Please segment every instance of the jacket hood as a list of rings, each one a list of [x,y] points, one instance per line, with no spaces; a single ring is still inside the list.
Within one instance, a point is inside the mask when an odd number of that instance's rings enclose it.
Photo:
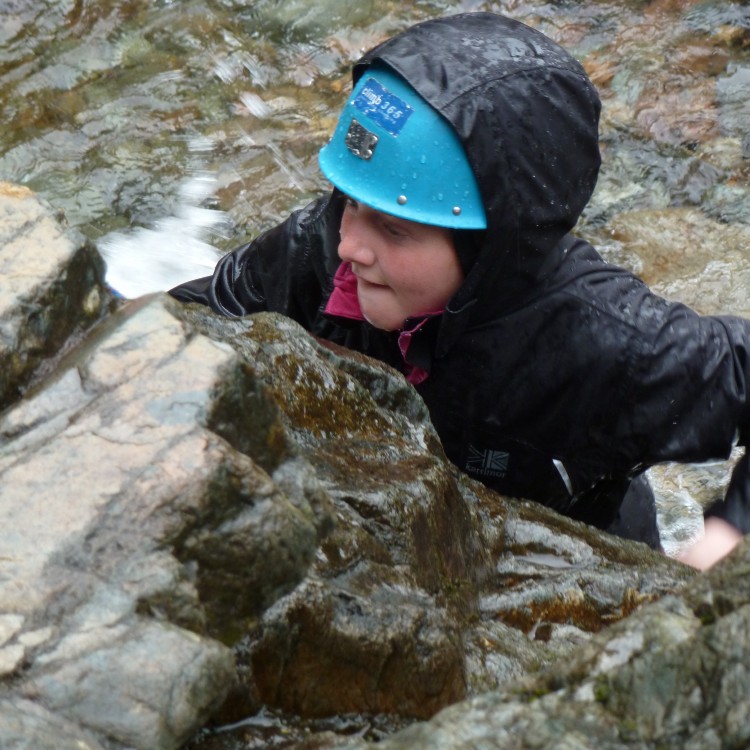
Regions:
[[[386,64],[400,74],[429,104],[446,118],[461,139],[480,188],[489,224],[475,262],[447,310],[463,318],[470,307],[472,319],[496,313],[499,305],[513,307],[543,282],[546,267],[557,265],[551,256],[565,234],[572,229],[593,192],[600,163],[598,143],[599,97],[581,65],[565,50],[538,31],[513,19],[491,13],[469,13],[422,22],[372,49],[357,62],[353,72],[355,83],[376,60]]]

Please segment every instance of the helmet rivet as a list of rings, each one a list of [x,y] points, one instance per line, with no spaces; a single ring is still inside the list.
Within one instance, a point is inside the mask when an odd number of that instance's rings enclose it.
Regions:
[[[457,216],[460,215],[462,210],[460,206],[454,206],[452,210],[453,214]]]
[[[403,205],[407,203],[407,197],[404,195],[399,195],[397,199],[397,201],[399,205]]]

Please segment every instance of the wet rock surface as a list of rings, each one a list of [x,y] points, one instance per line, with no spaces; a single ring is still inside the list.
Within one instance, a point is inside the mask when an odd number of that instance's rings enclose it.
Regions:
[[[446,460],[423,404],[401,376],[378,363],[316,341],[290,320],[270,314],[229,322],[200,307],[183,306],[164,294],[122,303],[81,336],[79,314],[69,316],[69,341],[51,353],[17,386],[27,390],[0,418],[0,664],[4,697],[0,707],[0,744],[23,732],[37,748],[58,747],[56,736],[91,747],[173,748],[182,746],[207,722],[225,724],[272,712],[301,721],[324,721],[333,716],[371,716],[354,726],[428,718],[445,707],[540,669],[648,602],[679,590],[692,576],[688,569],[637,544],[616,540],[529,503],[503,499],[459,474]],[[341,727],[328,733],[331,742],[341,739]],[[100,278],[95,293],[108,299]],[[71,258],[74,245],[61,233]]]
[[[504,690],[489,692],[445,710],[428,722],[410,727],[377,745],[385,750],[424,748],[439,750],[473,747],[524,748],[706,748],[745,747],[750,739],[747,723],[750,651],[748,633],[750,622],[748,575],[750,548],[746,542],[712,572],[691,582],[678,596],[667,596],[608,628],[542,673],[517,682]],[[354,742],[340,745],[351,750],[370,746]]]
[[[102,285],[104,265],[98,253],[90,246],[65,235],[62,227],[49,210],[27,188],[0,181],[0,247],[4,248],[0,277],[0,406],[0,410],[17,399],[30,374],[48,357],[59,351],[70,339],[88,327],[102,314],[107,295]]]

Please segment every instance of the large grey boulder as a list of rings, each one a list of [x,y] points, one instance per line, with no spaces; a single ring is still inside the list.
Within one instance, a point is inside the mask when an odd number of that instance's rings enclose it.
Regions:
[[[115,747],[173,748],[185,741],[223,701],[236,677],[228,630],[256,616],[301,579],[314,555],[320,530],[330,519],[304,464],[285,469],[295,479],[274,481],[264,470],[209,429],[208,422],[236,392],[247,393],[253,386],[239,357],[227,347],[195,334],[168,311],[165,298],[144,299],[123,307],[80,338],[82,323],[96,318],[86,306],[94,299],[106,300],[99,256],[72,243],[31,195],[4,195],[18,202],[19,212],[6,211],[5,237],[44,235],[44,246],[25,256],[13,240],[0,247],[2,262],[20,282],[4,287],[0,299],[17,334],[11,343],[20,353],[12,387],[34,386],[0,417],[0,674],[7,698],[0,709],[0,745],[8,747],[15,732],[34,748],[58,747],[58,732],[85,747],[90,733]],[[24,309],[37,320],[55,317],[54,331],[36,327],[39,338],[29,335]],[[88,294],[68,298],[80,277],[91,282]],[[91,264],[80,270],[82,252]]]

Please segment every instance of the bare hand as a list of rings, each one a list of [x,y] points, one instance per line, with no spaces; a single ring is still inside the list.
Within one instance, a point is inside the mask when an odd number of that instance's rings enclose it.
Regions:
[[[739,542],[743,537],[742,533],[729,523],[717,517],[710,517],[705,519],[704,534],[697,542],[679,554],[677,559],[686,564],[701,570],[706,570],[728,554]]]

